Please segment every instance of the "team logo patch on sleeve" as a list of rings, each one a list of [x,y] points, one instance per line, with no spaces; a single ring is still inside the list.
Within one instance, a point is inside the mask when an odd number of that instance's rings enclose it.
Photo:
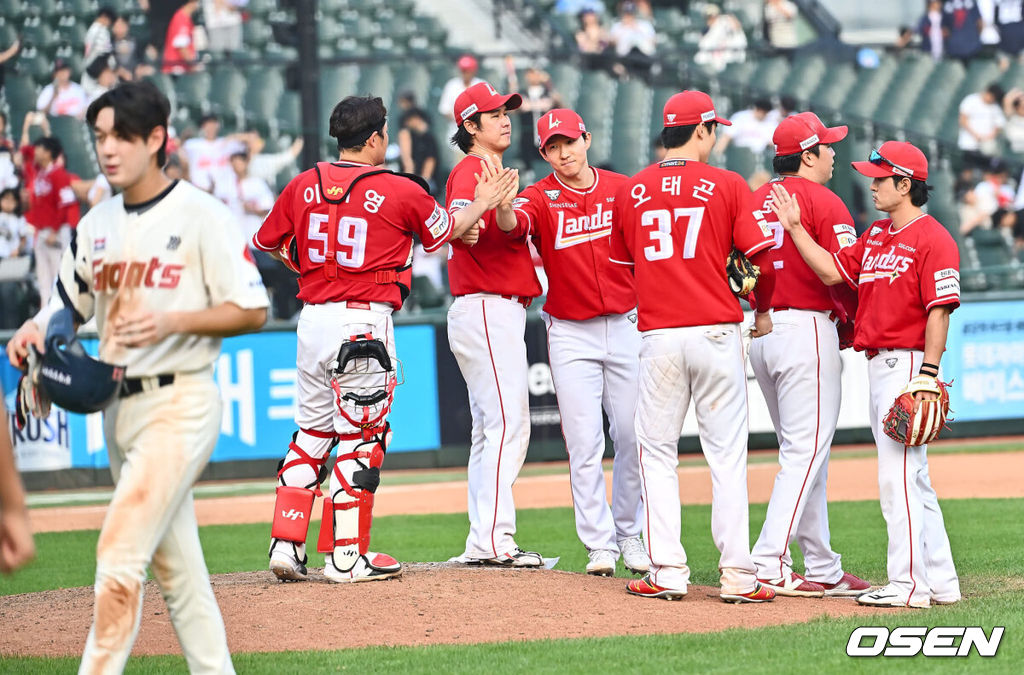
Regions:
[[[450,202],[449,209],[452,213],[453,212],[463,209],[469,206],[472,202],[472,200],[464,199],[455,199]]]
[[[836,224],[832,226],[836,235],[840,248],[845,248],[855,243],[857,238],[856,231],[852,225],[846,224]]]
[[[517,209],[529,203],[529,199],[524,197],[518,197],[513,200],[512,205],[513,209]]]
[[[959,296],[960,292],[959,272],[954,268],[946,268],[935,272],[934,276],[935,280],[935,294],[937,298],[941,298],[951,296]]]
[[[433,212],[426,222],[425,225],[433,238],[440,238],[449,228],[450,218],[446,211],[435,205]]]
[[[545,195],[552,201],[557,201],[561,193],[561,189],[552,189],[550,190],[544,190]]]

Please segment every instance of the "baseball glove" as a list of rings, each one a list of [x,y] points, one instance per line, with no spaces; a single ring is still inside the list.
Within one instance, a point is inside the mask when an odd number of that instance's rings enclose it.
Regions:
[[[727,277],[732,292],[739,297],[744,298],[753,291],[760,273],[759,267],[753,264],[738,249],[733,249],[727,259],[726,266]]]
[[[887,436],[907,446],[915,446],[924,445],[936,439],[945,425],[949,411],[949,395],[947,389],[948,383],[944,383],[932,376],[920,374],[911,380],[897,397],[883,421],[883,430]],[[919,401],[914,400],[916,392],[930,392],[936,394],[938,398]]]
[[[300,274],[298,248],[294,234],[292,234],[285,239],[278,251],[278,255],[285,266],[296,274]]]
[[[40,371],[43,361],[33,345],[28,352],[26,373],[19,380],[15,402],[15,425],[18,430],[24,429],[30,415],[42,420],[49,416],[51,404],[50,399],[39,383]]]

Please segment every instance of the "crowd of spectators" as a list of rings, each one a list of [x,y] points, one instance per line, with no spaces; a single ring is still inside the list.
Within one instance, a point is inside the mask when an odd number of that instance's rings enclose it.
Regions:
[[[906,36],[903,42],[908,43],[916,37],[922,49],[937,60],[944,58],[958,59],[966,63],[975,57],[994,50],[1001,67],[1005,70],[1013,59],[1020,59],[1024,48],[1024,0],[928,0],[925,10],[916,27],[916,34],[907,27],[901,28],[901,36]]]

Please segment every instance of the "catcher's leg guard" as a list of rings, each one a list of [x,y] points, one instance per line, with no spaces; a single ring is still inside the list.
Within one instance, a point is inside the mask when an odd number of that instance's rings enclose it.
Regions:
[[[288,453],[279,465],[278,476],[280,484],[277,489],[269,555],[271,560],[270,568],[278,578],[285,582],[306,579],[306,566],[305,544],[314,498],[321,495],[319,485],[326,476],[327,470],[325,463],[330,450],[338,443],[333,433],[300,430],[294,434]],[[300,444],[311,448],[307,453]]]
[[[379,484],[381,467],[390,437],[390,427],[386,425],[367,441],[362,433],[342,436],[342,445],[354,446],[350,452],[340,451],[333,471],[331,500],[325,500],[319,544],[319,551],[329,553],[324,575],[335,581],[360,581],[393,577],[401,573],[401,565],[388,555],[369,552],[374,494]]]

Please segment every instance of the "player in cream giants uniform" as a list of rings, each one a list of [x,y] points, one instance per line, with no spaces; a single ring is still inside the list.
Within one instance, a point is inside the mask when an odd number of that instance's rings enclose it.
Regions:
[[[525,239],[510,238],[497,226],[500,218],[509,230],[515,219],[511,196],[484,216],[478,243],[471,246],[461,241],[452,241],[448,266],[450,288],[455,298],[448,312],[448,340],[467,385],[473,422],[468,473],[468,511],[470,526],[464,554],[458,558],[465,563],[537,568],[544,563],[540,554],[520,549],[514,538],[516,528],[512,486],[525,459],[530,433],[528,366],[525,341],[526,308],[541,291]],[[448,209],[453,216],[470,204],[476,175],[501,155],[511,144],[511,122],[507,113],[523,103],[519,94],[500,95],[485,81],[467,88],[455,101],[454,115],[459,127],[452,140],[467,156],[454,167],[445,186]]]
[[[770,208],[774,185],[781,184],[807,206],[800,215],[807,231],[831,253],[857,240],[852,217],[843,202],[824,185],[832,178],[834,159],[832,145],[846,137],[846,126],[827,128],[815,114],[805,111],[782,120],[774,133],[776,172],[780,177],[754,191],[754,203],[776,237],[771,254],[777,278],[772,300],[773,332],[751,343],[750,362],[769,409],[779,442],[779,467],[761,534],[751,552],[761,582],[782,595],[817,597],[825,595],[859,595],[870,589],[870,584],[842,570],[840,556],[831,549],[826,494],[828,458],[840,411],[842,367],[837,322],[852,321],[856,308],[856,295],[844,287],[826,287],[804,262]],[[807,578],[794,572],[788,546],[795,539],[803,552]]]
[[[414,234],[428,251],[436,250],[454,236],[472,231],[482,213],[515,193],[516,179],[510,170],[501,179],[484,167],[469,196],[474,200],[452,219],[415,179],[382,169],[388,142],[386,111],[380,98],[351,96],[336,104],[330,119],[330,135],[338,140],[339,162],[322,162],[295,177],[286,187],[253,239],[254,246],[273,254],[293,240],[289,262],[300,273],[298,298],[304,301],[297,328],[298,401],[295,434],[280,468],[270,547],[270,569],[284,582],[307,578],[305,546],[312,505],[332,449],[339,447],[322,521],[319,551],[327,553],[324,575],[334,582],[356,582],[390,578],[401,574],[401,565],[389,555],[369,551],[374,495],[391,432],[387,419],[394,382],[394,365],[386,383],[363,374],[346,373],[326,381],[343,347],[368,348],[381,343],[393,365],[396,358],[392,312],[401,307],[411,280],[410,263]],[[351,384],[386,390],[386,398],[353,411],[347,401]],[[363,357],[354,360],[360,366],[371,359]]]
[[[771,230],[755,221],[750,189],[740,175],[706,165],[716,138],[716,123],[729,124],[717,116],[711,98],[702,92],[686,91],[672,96],[664,107],[662,141],[667,150],[665,159],[634,176],[617,192],[614,211],[610,255],[612,261],[634,267],[642,345],[640,355],[640,390],[635,423],[645,512],[644,536],[651,562],[649,574],[628,584],[627,591],[643,597],[680,598],[686,594],[690,576],[682,543],[678,475],[678,442],[690,400],[694,400],[702,447],[711,470],[713,487],[712,534],[720,553],[721,599],[730,602],[761,602],[773,599],[775,593],[757,582],[749,547],[746,465],[747,451],[747,409],[743,346],[741,336],[742,311],[726,280],[726,258],[735,247],[762,267],[753,337],[771,332],[770,307],[774,274],[766,252],[773,244]]]
[[[18,331],[7,348],[13,363],[20,363],[29,342],[40,348],[50,315],[62,306],[70,307],[79,326],[95,316],[100,342],[100,359],[127,367],[121,394],[104,412],[104,432],[116,487],[97,542],[94,621],[86,643],[80,673],[119,672],[124,668],[140,624],[143,583],[149,566],[160,587],[191,672],[233,672],[224,625],[207,577],[190,490],[208,461],[220,431],[221,401],[212,373],[223,336],[254,330],[265,322],[268,297],[236,222],[225,205],[187,182],[170,180],[163,174],[169,102],[150,82],[121,84],[100,96],[88,109],[87,120],[95,133],[98,160],[111,185],[124,192],[94,206],[78,225],[77,238],[65,252],[52,302]]]
[[[870,394],[869,414],[878,452],[880,501],[888,532],[888,585],[857,597],[865,605],[928,608],[932,603],[947,604],[960,600],[959,583],[942,515],[928,472],[927,446],[905,446],[885,435],[882,422],[893,402],[912,378],[919,374],[938,377],[940,360],[945,348],[950,313],[959,305],[959,252],[950,234],[940,223],[920,209],[928,199],[928,161],[921,151],[909,143],[890,141],[871,153],[870,160],[852,163],[857,171],[874,179],[871,186],[875,207],[891,217],[877,221],[852,245],[831,254],[813,241],[801,224],[802,203],[777,184],[772,207],[804,259],[826,284],[846,283],[858,291],[859,305],[853,347],[867,355]]]
[[[620,174],[590,167],[586,155],[592,139],[578,113],[556,108],[537,120],[541,154],[553,168],[552,174],[524,190],[515,201],[516,225],[509,235],[519,239],[531,237],[544,262],[549,284],[543,315],[547,327],[549,359],[569,458],[577,534],[589,553],[588,574],[613,575],[620,550],[628,570],[646,573],[649,563],[640,535],[640,479],[633,420],[636,408],[639,335],[636,325],[636,296],[629,268],[612,264],[608,257],[608,239],[614,226],[612,215],[616,191],[628,179]],[[615,452],[612,481],[612,508],[608,506],[602,462],[605,446],[602,406],[607,414]]]

